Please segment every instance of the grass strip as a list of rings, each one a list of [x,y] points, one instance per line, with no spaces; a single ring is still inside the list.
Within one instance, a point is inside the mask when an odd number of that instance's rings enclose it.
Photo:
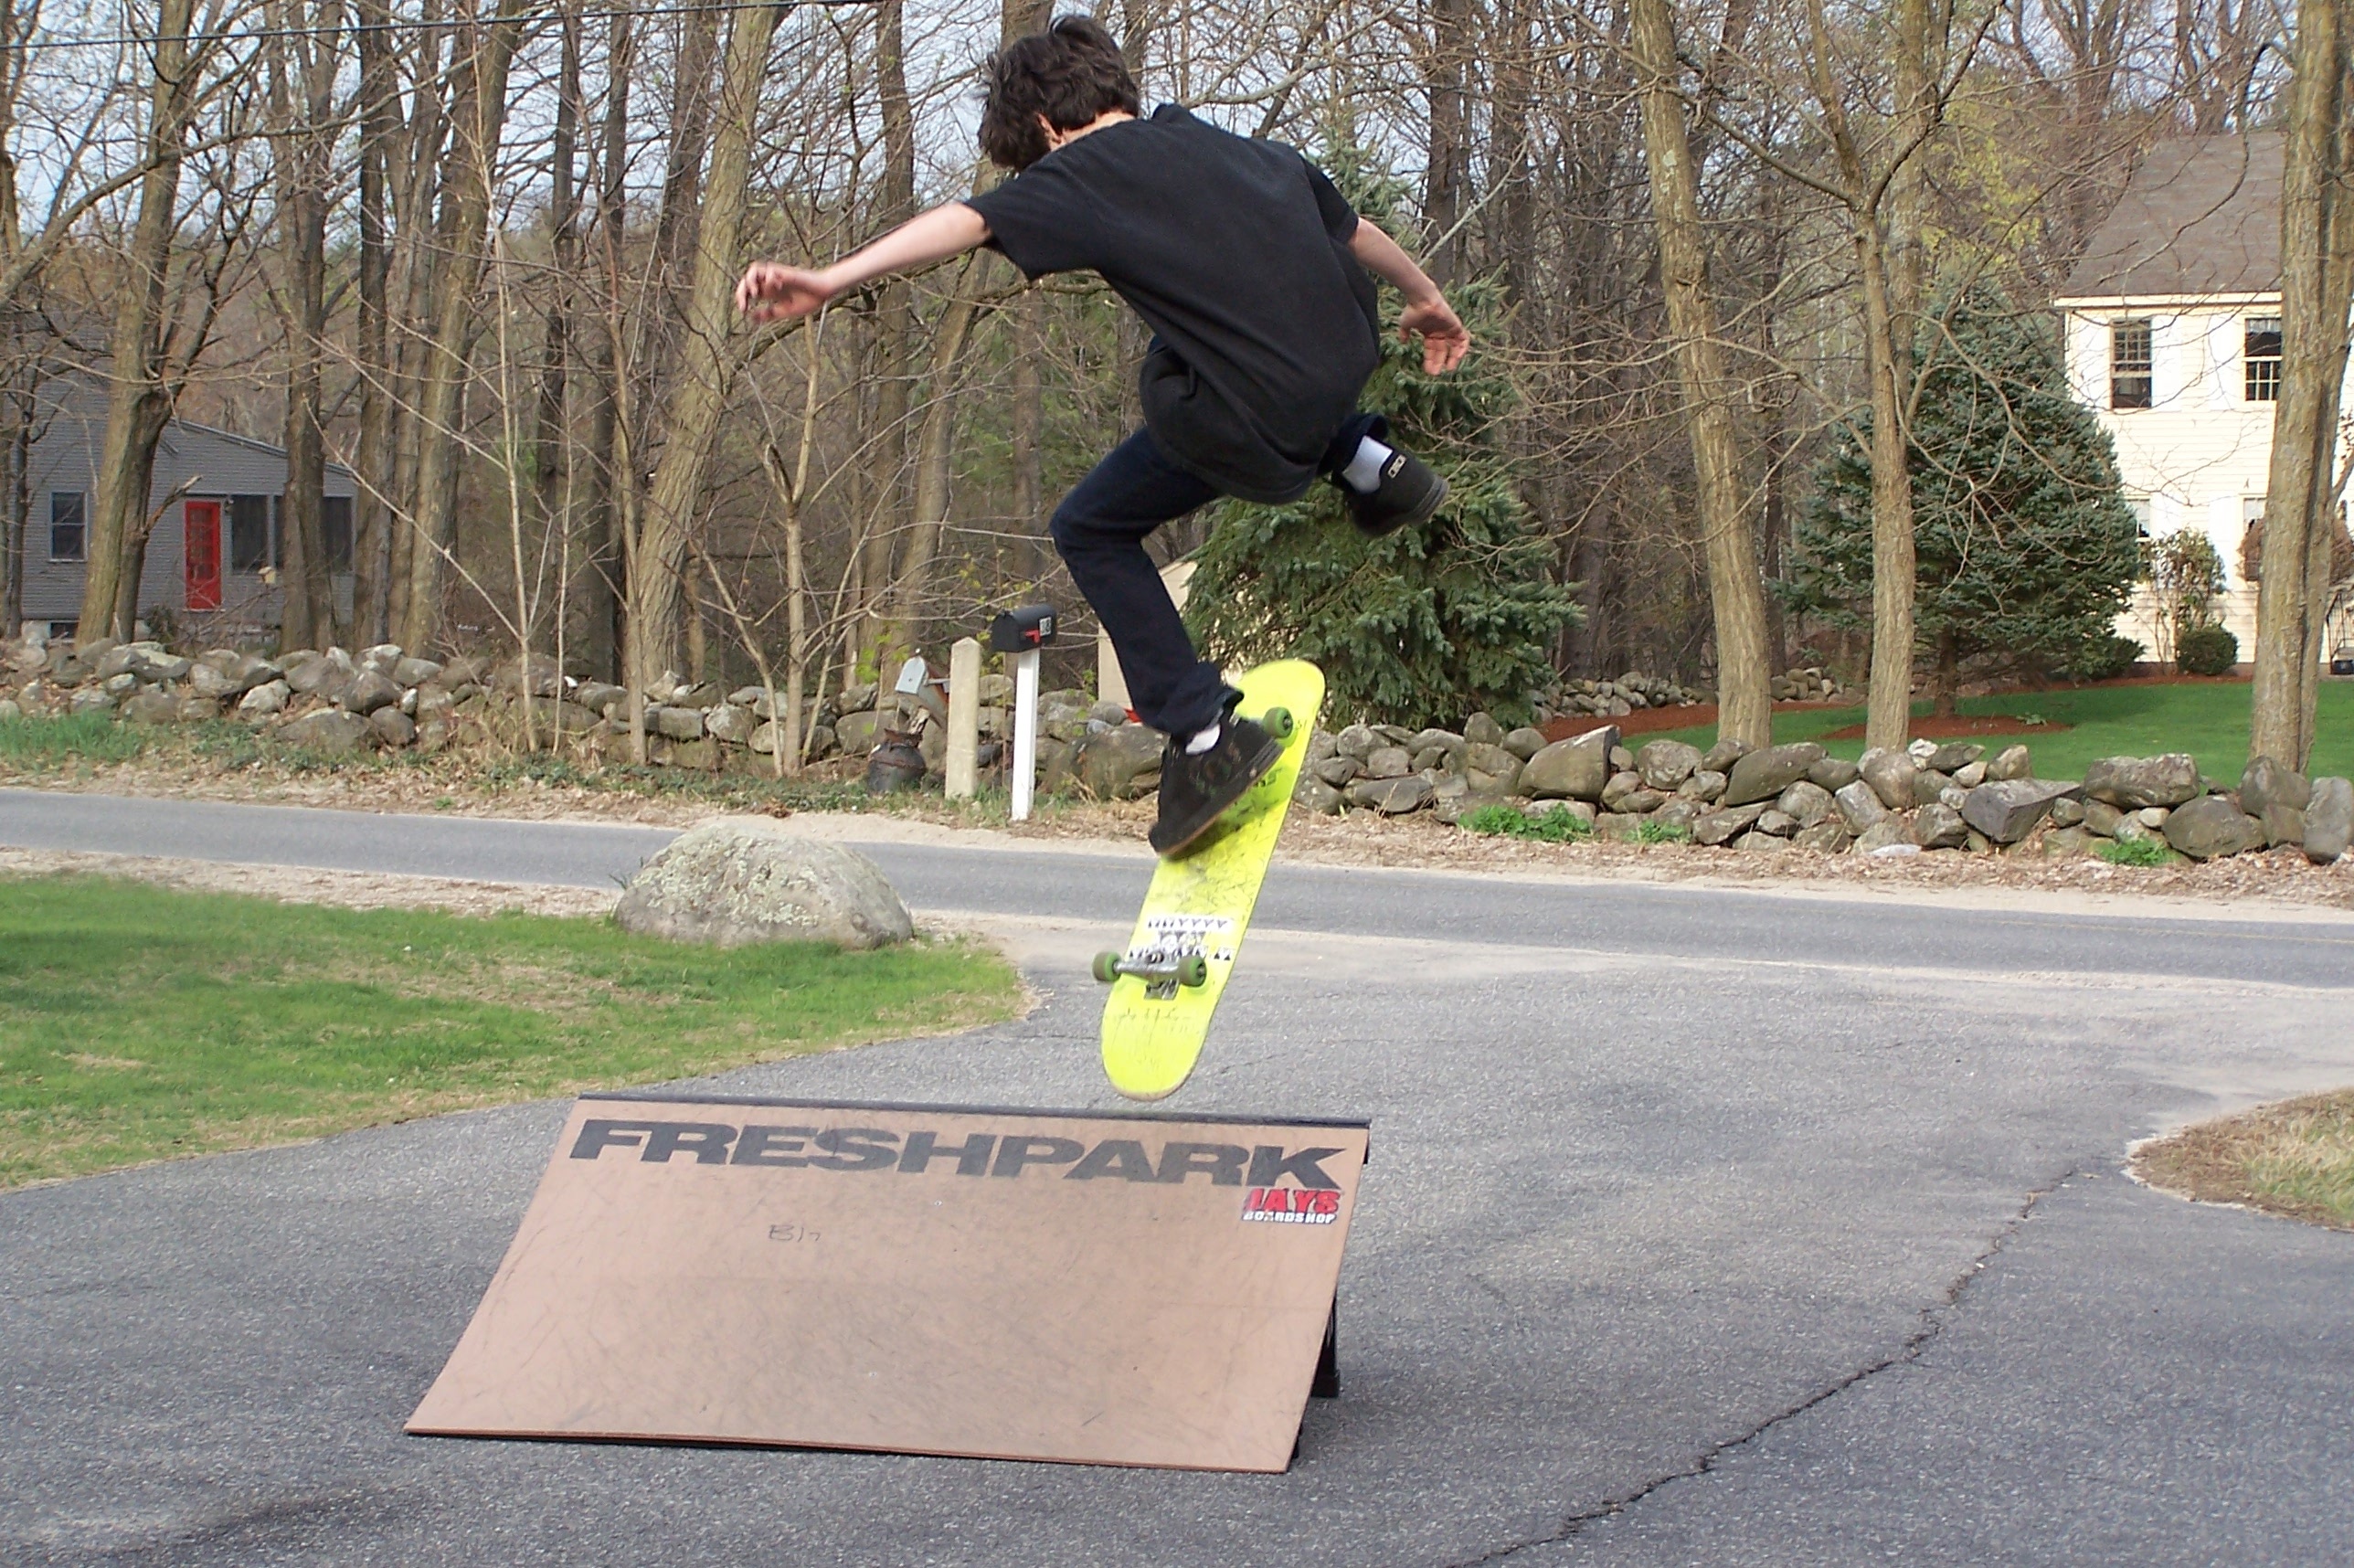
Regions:
[[[0,879],[0,1188],[186,1154],[253,1147],[460,1108],[661,1081],[831,1048],[1001,1022],[1021,1010],[1020,980],[1001,956],[975,943],[927,942],[863,953],[802,942],[718,950],[631,936],[607,921],[508,915],[484,919],[429,911],[333,909],[92,877]]]
[[[2152,1184],[2203,1202],[2241,1203],[2280,1215],[2343,1229],[2354,1229],[2354,1088],[2282,1101],[2198,1125],[2143,1146],[2133,1158],[2136,1173]]]

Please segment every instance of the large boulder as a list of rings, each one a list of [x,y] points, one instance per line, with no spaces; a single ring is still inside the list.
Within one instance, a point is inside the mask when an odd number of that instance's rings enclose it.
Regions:
[[[1826,755],[1822,747],[1810,741],[1766,747],[1742,755],[1730,768],[1723,805],[1734,807],[1771,800],[1805,777],[1808,768]]]
[[[1912,827],[1912,842],[1924,850],[1959,849],[1967,842],[1969,827],[1958,811],[1940,802],[1922,806],[1914,816]]]
[[[2243,773],[2238,790],[2242,809],[2251,816],[2262,819],[2274,806],[2284,806],[2302,812],[2311,800],[2312,786],[2305,776],[2276,762],[2273,758],[2260,756],[2251,760]]]
[[[2088,766],[2084,784],[2085,796],[2127,810],[2154,806],[2174,807],[2200,797],[2204,788],[2193,757],[2178,753],[2148,758],[2114,757],[2095,759]]]
[[[616,923],[630,932],[727,948],[777,940],[822,940],[854,948],[873,948],[906,941],[913,935],[907,906],[873,863],[845,847],[797,835],[784,823],[767,817],[729,817],[706,822],[688,831],[653,856],[631,881],[615,909]]]
[[[122,718],[127,722],[148,725],[166,725],[175,722],[179,716],[179,704],[177,699],[156,691],[144,691],[133,695],[122,703],[120,711]]]
[[[344,687],[339,697],[340,705],[352,712],[365,716],[385,707],[397,706],[401,700],[401,690],[386,675],[372,669],[363,669],[355,673]]]
[[[1131,724],[1095,731],[1081,744],[1073,760],[1073,774],[1077,782],[1098,800],[1124,800],[1140,797],[1157,789],[1164,743],[1161,735],[1143,726]]]
[[[2304,813],[2305,830],[2303,847],[2308,860],[2317,864],[2331,864],[2345,853],[2354,834],[2354,783],[2342,777],[2323,777],[2313,781],[2310,798]]]
[[[1836,812],[1845,829],[1852,834],[1860,835],[1889,816],[1888,809],[1868,781],[1859,778],[1833,793]]]
[[[1692,824],[1692,837],[1696,843],[1712,846],[1723,845],[1751,828],[1766,809],[1763,802],[1741,807],[1711,810],[1701,815]]]
[[[1831,792],[1808,779],[1801,779],[1787,788],[1776,800],[1776,809],[1792,818],[1799,829],[1813,828],[1833,813],[1834,798]]]
[[[1703,755],[1700,749],[1686,743],[1670,739],[1655,739],[1645,744],[1636,752],[1637,768],[1646,785],[1656,790],[1673,791],[1699,770]]]
[[[1969,790],[1960,810],[1964,821],[1998,845],[2020,842],[2048,813],[2055,801],[2079,793],[2081,786],[2072,782],[2016,778],[1983,783]]]
[[[1894,811],[1910,810],[1914,805],[1914,779],[1918,770],[1910,755],[1900,749],[1874,747],[1864,752],[1859,763],[1860,774],[1888,810]]]
[[[1432,800],[1434,790],[1431,781],[1418,774],[1401,777],[1367,779],[1351,784],[1344,792],[1347,802],[1351,805],[1377,811],[1385,815],[1399,815],[1416,810]]]
[[[1861,777],[1857,763],[1841,758],[1826,757],[1808,768],[1807,780],[1829,792],[1834,794]]]
[[[1985,777],[1988,781],[2002,782],[2029,779],[2033,776],[2030,748],[2022,744],[2015,744],[2003,749],[1987,762]]]
[[[1597,801],[1612,773],[1609,753],[1617,731],[1612,729],[1554,743],[1542,749],[1522,767],[1519,781],[1519,790],[1533,799],[1571,799]]]
[[[2170,811],[2162,829],[2167,844],[2193,860],[2209,860],[2265,847],[2263,825],[2221,796],[2203,796]]]
[[[280,733],[282,739],[302,748],[329,756],[347,755],[360,750],[369,744],[375,733],[366,719],[347,712],[331,708],[315,711],[285,726]]]

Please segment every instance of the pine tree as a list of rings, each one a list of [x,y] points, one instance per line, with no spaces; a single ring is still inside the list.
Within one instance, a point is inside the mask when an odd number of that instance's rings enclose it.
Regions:
[[[1189,620],[1209,656],[1232,665],[1292,656],[1317,662],[1329,679],[1328,719],[1451,725],[1483,708],[1509,721],[1525,717],[1528,697],[1553,681],[1549,645],[1580,614],[1570,589],[1550,581],[1551,552],[1533,528],[1500,438],[1518,390],[1490,352],[1504,330],[1495,288],[1475,282],[1449,290],[1449,300],[1473,334],[1474,349],[1460,367],[1440,377],[1422,374],[1420,342],[1402,343],[1395,329],[1400,301],[1384,289],[1384,355],[1360,406],[1389,416],[1392,440],[1443,473],[1452,487],[1447,503],[1428,524],[1368,541],[1349,523],[1341,493],[1320,481],[1300,500],[1279,506],[1223,502],[1189,590]],[[1360,161],[1345,153],[1320,162],[1360,213],[1390,230],[1402,187],[1363,172]]]
[[[1962,663],[1996,655],[2024,673],[2071,670],[2103,649],[2139,569],[2137,525],[2119,490],[2113,444],[2092,413],[2067,394],[2053,323],[2041,313],[2019,313],[1997,291],[1986,288],[1948,305],[1924,331],[1920,389],[1911,446],[1916,529],[1916,624],[1937,714],[1951,715]],[[1791,575],[1781,592],[1793,608],[1845,629],[1870,626],[1872,551],[1868,416],[1847,430],[1816,474],[1817,493],[1797,524]]]

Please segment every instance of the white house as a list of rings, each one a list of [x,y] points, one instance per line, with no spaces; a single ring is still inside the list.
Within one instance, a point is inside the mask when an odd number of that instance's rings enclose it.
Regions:
[[[204,635],[226,641],[265,635],[280,623],[282,598],[275,581],[281,558],[278,512],[288,475],[284,449],[192,422],[175,420],[164,429],[155,458],[150,508],[171,499],[150,537],[140,584],[140,613],[164,607],[183,626],[204,627]],[[71,375],[45,383],[38,393],[27,480],[29,507],[23,553],[22,616],[60,637],[75,630],[85,580],[88,521],[98,490],[96,466],[106,418],[106,388],[92,378]],[[339,607],[349,610],[355,476],[348,469],[326,466],[324,518],[331,573]]]
[[[2242,570],[2242,548],[2249,522],[2261,516],[2279,385],[2281,340],[2279,241],[2283,142],[2275,132],[2162,143],[2144,159],[2053,304],[2063,313],[2069,378],[2077,397],[2095,410],[2113,437],[2126,493],[2151,537],[2195,527],[2208,534],[2227,570],[2222,620],[2239,640],[2243,662],[2253,652],[2256,593]],[[2168,644],[2145,591],[2120,620],[2117,629],[2156,652]],[[2324,652],[2354,640],[2354,630],[2341,620],[2331,626]]]

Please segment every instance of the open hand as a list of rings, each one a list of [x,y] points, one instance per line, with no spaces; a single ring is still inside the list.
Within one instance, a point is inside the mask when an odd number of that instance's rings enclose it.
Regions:
[[[828,302],[835,291],[822,273],[766,261],[750,264],[734,293],[737,308],[756,323],[792,319],[811,314]]]
[[[1435,297],[1429,301],[1407,305],[1400,319],[1400,336],[1409,341],[1418,334],[1423,340],[1425,374],[1437,375],[1453,370],[1464,359],[1471,342],[1468,329],[1443,299]]]

